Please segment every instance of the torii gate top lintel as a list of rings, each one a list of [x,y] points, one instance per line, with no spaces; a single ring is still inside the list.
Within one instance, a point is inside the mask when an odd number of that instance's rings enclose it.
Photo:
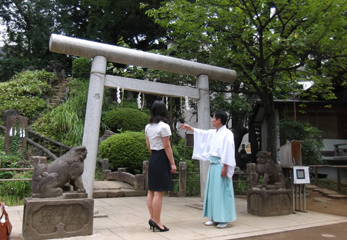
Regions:
[[[237,75],[235,71],[228,69],[190,61],[172,57],[132,49],[91,41],[54,34],[50,36],[49,48],[51,52],[73,55],[83,57],[92,58],[96,56],[104,56],[110,62],[140,66],[147,68],[182,74],[193,76],[207,75],[211,79],[224,82],[231,83],[235,80]]]

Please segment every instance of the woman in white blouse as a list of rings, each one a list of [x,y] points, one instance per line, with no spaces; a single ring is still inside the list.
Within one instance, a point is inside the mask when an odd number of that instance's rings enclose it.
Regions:
[[[165,191],[169,191],[172,190],[172,175],[176,170],[176,166],[174,160],[169,138],[171,134],[170,126],[168,125],[166,105],[161,101],[156,101],[152,104],[151,111],[151,116],[149,122],[145,128],[145,132],[147,148],[151,153],[148,170],[148,187],[147,204],[150,215],[149,225],[153,230],[157,229],[161,231],[168,231],[169,229],[162,224],[160,218],[162,206],[162,202]]]

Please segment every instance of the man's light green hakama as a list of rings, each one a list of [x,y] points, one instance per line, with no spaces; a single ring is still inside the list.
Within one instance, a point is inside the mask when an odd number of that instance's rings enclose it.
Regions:
[[[234,194],[233,186],[232,181],[227,177],[221,177],[222,166],[219,162],[220,158],[210,156],[210,166],[208,172],[205,190],[204,202],[203,213],[203,217],[207,217],[215,222],[223,222],[223,223],[235,221],[236,219],[236,214]]]

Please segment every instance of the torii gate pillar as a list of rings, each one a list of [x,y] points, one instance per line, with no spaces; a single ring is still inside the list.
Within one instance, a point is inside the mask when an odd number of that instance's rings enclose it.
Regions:
[[[196,86],[199,90],[200,96],[200,98],[197,104],[198,111],[198,128],[206,130],[206,129],[210,129],[211,124],[210,117],[210,111],[209,88],[209,79],[207,75],[200,75],[197,77],[197,81]],[[209,168],[209,162],[207,161],[199,161],[200,163],[200,179],[201,199],[203,203],[205,192],[205,188],[208,170]]]
[[[85,188],[89,198],[92,198],[93,191],[93,187],[95,171],[97,155],[99,134],[101,114],[105,81],[106,73],[107,61],[106,57],[102,56],[97,56],[93,58],[91,70],[87,104],[86,109],[85,121],[83,137],[82,145],[86,147],[88,151],[86,158],[84,161],[84,171],[82,175],[83,184]]]

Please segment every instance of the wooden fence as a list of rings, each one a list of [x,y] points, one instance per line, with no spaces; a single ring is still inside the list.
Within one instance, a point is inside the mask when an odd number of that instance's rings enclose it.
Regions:
[[[342,190],[341,185],[342,187],[341,178],[341,174],[340,169],[346,169],[347,167],[346,165],[311,165],[308,167],[313,168],[314,172],[314,183],[317,187],[318,185],[318,168],[323,168],[321,167],[327,168],[331,168],[336,169],[337,173],[337,190],[340,191]]]
[[[108,180],[123,181],[128,183],[134,186],[135,190],[148,190],[148,166],[149,162],[144,160],[143,165],[143,170],[142,174],[138,174],[131,176],[131,174],[125,172],[125,168],[118,168],[118,170],[112,173],[111,170],[103,168],[103,180]],[[179,197],[183,197],[187,196],[187,183],[191,182],[195,182],[200,184],[200,179],[194,180],[187,180],[187,176],[192,174],[196,174],[200,175],[200,172],[187,172],[186,162],[180,162],[179,165],[178,171],[173,174],[178,175],[178,179],[174,179],[171,181],[179,183],[178,190],[179,188],[178,195]],[[236,172],[233,177],[233,181],[234,189],[236,189],[239,183],[247,183],[247,180],[239,180],[239,176],[246,176],[248,173],[238,173]],[[174,196],[174,192],[170,191],[169,196]]]
[[[32,171],[35,169],[33,168],[0,168],[0,171]],[[32,181],[31,177],[30,179],[0,179],[0,182],[18,181]]]
[[[41,144],[40,144],[29,138],[27,138],[27,143],[31,145],[40,150],[40,156],[44,156],[46,154],[48,158],[50,158],[53,160],[57,159],[59,157],[64,154],[64,150],[67,151],[71,149],[71,147],[47,137],[44,136],[29,129],[27,129],[28,135],[28,136],[32,136],[41,141]],[[49,150],[45,148],[46,142],[50,142],[51,143],[59,148],[59,152],[58,157],[50,151]],[[6,134],[6,127],[2,125],[0,125],[0,129],[2,129]]]

